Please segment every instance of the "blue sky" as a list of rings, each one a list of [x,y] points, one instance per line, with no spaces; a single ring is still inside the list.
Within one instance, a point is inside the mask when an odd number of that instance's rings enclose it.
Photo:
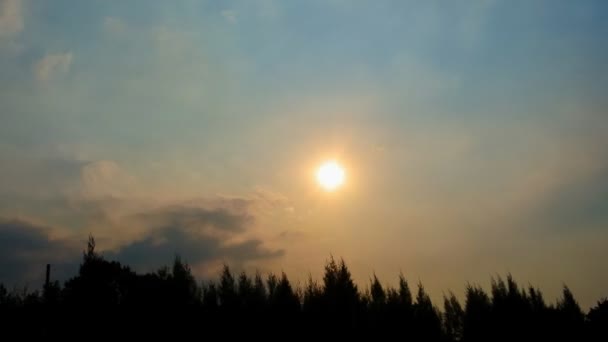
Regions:
[[[150,271],[180,251],[201,278],[213,275],[224,260],[244,269],[285,270],[294,277],[318,271],[330,253],[344,257],[363,284],[374,271],[386,282],[394,282],[400,270],[412,279],[422,279],[436,299],[449,288],[460,292],[467,281],[487,284],[491,275],[506,272],[546,289],[549,300],[558,294],[562,283],[569,284],[585,306],[607,293],[608,281],[604,271],[608,239],[607,132],[608,47],[608,9],[603,1],[271,1],[56,1],[0,0],[0,232],[15,245],[4,253],[5,270],[0,280],[11,283],[36,282],[46,261],[65,265],[66,275],[89,233],[94,233],[108,254]],[[332,195],[320,191],[311,175],[322,160],[335,157],[347,167],[347,186]]]

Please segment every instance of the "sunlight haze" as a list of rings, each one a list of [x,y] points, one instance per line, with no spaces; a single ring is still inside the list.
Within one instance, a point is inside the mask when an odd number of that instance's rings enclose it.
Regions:
[[[226,1],[68,1],[0,0],[0,283],[40,288],[46,263],[52,264],[55,278],[62,281],[75,274],[90,233],[95,237],[100,253],[146,273],[171,263],[177,253],[188,262],[198,280],[214,278],[226,263],[237,271],[286,273],[294,284],[322,278],[323,266],[331,255],[345,260],[363,292],[375,273],[384,284],[396,284],[401,271],[413,287],[420,279],[435,303],[450,289],[461,299],[467,282],[488,287],[493,276],[510,272],[518,282],[541,287],[548,302],[555,302],[566,283],[585,310],[608,293],[608,114],[608,3],[603,1],[325,1],[230,0]]]

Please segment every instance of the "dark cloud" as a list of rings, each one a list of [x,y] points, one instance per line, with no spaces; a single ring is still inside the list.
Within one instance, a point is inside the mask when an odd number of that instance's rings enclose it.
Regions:
[[[22,220],[0,218],[0,281],[8,285],[28,285],[36,287],[42,284],[46,264],[50,263],[54,265],[53,275],[60,278],[65,275],[67,269],[73,268],[78,256],[78,248],[68,241],[64,240],[53,240],[48,236],[52,228],[39,225]]]
[[[133,242],[110,254],[110,256],[134,266],[138,269],[149,271],[169,262],[178,254],[193,264],[221,259],[240,263],[245,261],[278,257],[285,253],[281,250],[271,251],[262,247],[262,241],[255,239],[250,239],[236,243],[228,243],[229,239],[245,232],[254,218],[247,211],[222,208],[207,208],[195,206],[191,202],[186,205],[174,205],[138,214],[137,217],[147,229],[147,234],[143,239]]]
[[[137,217],[142,220],[144,224],[151,228],[168,228],[197,229],[209,227],[224,231],[239,232],[245,231],[247,226],[253,221],[253,217],[246,212],[236,212],[223,208],[210,209],[202,207],[178,205],[174,205],[152,211],[139,214]]]
[[[176,255],[180,255],[193,265],[208,262],[221,260],[232,263],[241,264],[249,261],[280,257],[284,254],[284,250],[270,250],[263,247],[262,241],[252,238],[247,239],[243,237],[254,218],[245,210],[236,211],[231,208],[205,208],[188,203],[188,205],[173,205],[141,212],[137,215],[125,218],[121,223],[136,224],[144,230],[143,236],[116,249],[102,245],[108,236],[97,236],[98,248],[106,258],[123,262],[142,272],[153,271],[171,262]],[[50,263],[54,265],[54,279],[64,280],[71,276],[75,275],[84,245],[80,245],[86,236],[78,236],[79,242],[75,243],[70,240],[59,240],[49,238],[54,228],[21,220],[0,219],[0,281],[10,285],[28,284],[38,287],[43,281],[45,264]],[[84,206],[89,214],[96,212],[95,208],[98,203],[88,201]]]
[[[7,197],[0,196],[0,216],[11,217],[15,213],[19,213],[31,217],[35,217],[45,222],[46,226],[59,227],[64,227],[74,229],[90,228],[92,225],[110,227],[113,223],[113,218],[119,216],[129,204],[124,199],[108,197],[96,199],[78,198],[72,198],[64,196],[45,197],[41,198],[21,196]],[[84,234],[88,234],[89,230],[84,229]]]
[[[217,260],[228,260],[238,263],[247,261],[274,258],[284,255],[284,250],[269,250],[262,247],[262,241],[255,239],[251,239],[228,245],[223,239],[205,234],[197,234],[179,227],[168,227],[158,231],[142,240],[134,242],[111,254],[107,256],[134,266],[137,270],[151,271],[172,261],[175,255],[179,255],[192,264]]]

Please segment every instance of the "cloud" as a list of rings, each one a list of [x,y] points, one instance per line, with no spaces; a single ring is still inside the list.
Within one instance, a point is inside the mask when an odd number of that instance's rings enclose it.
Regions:
[[[147,195],[137,188],[136,180],[116,162],[111,160],[88,161],[65,159],[46,159],[4,156],[1,160],[7,164],[0,188],[0,217],[28,217],[37,220],[9,219],[0,219],[0,250],[1,265],[0,283],[41,285],[46,263],[54,264],[53,279],[64,280],[74,275],[87,235],[92,232],[97,241],[98,250],[109,259],[115,259],[133,266],[139,271],[152,271],[171,262],[175,255],[179,254],[192,264],[196,275],[201,276],[212,273],[209,266],[228,261],[232,265],[243,265],[251,261],[279,258],[285,254],[284,250],[267,248],[254,228],[262,207],[283,205],[283,196],[269,191],[258,191],[250,196],[217,196],[201,198],[184,198],[172,199]]]
[[[12,194],[17,196],[34,198],[60,196],[75,197],[92,200],[111,197],[122,197],[136,194],[137,179],[114,160],[82,160],[70,158],[52,158],[36,156],[29,157],[12,155],[0,155],[0,162],[3,166],[3,175],[0,179],[0,195]]]
[[[49,80],[55,76],[66,73],[69,71],[72,61],[74,55],[70,52],[65,53],[53,54],[48,54],[36,63],[34,67],[35,76],[39,81],[44,82]]]
[[[50,263],[58,272],[54,274],[54,278],[64,275],[67,268],[76,264],[79,249],[68,240],[52,238],[53,228],[20,219],[14,219],[0,218],[0,281],[9,286],[17,284],[41,285],[46,264]]]
[[[70,187],[70,179],[74,177],[78,177],[78,171],[80,167],[80,163],[63,160],[38,160],[0,156],[0,162],[3,166],[2,175],[0,178],[0,194],[4,196],[23,196],[36,197],[53,193],[57,193]]]
[[[299,242],[303,240],[308,238],[309,236],[306,232],[299,230],[285,230],[281,232],[276,236],[276,239],[280,240],[293,242],[295,241]]]
[[[237,19],[236,12],[232,10],[223,10],[222,9],[221,14],[228,23],[235,24],[237,23]]]
[[[90,223],[85,222],[86,234],[81,230],[65,233],[54,227],[25,220],[0,218],[0,282],[19,285],[26,284],[34,285],[41,284],[43,278],[45,265],[50,262],[54,267],[53,279],[63,280],[75,275],[77,265],[86,235],[91,230],[96,238],[98,250],[108,259],[121,261],[143,272],[153,271],[171,262],[174,256],[179,254],[193,266],[196,275],[208,274],[200,267],[219,262],[227,262],[237,265],[242,265],[251,261],[278,258],[285,254],[285,250],[264,248],[262,240],[247,235],[253,217],[246,212],[235,212],[226,208],[207,208],[178,204],[145,210],[134,216],[123,216],[117,221],[96,217],[95,213],[104,210],[105,202],[93,201],[85,201],[76,205],[81,209],[73,207],[64,209],[70,211],[80,211],[90,219],[100,220],[110,226],[100,230],[91,229]],[[52,236],[69,236],[60,238]],[[54,210],[62,210],[59,206]]]
[[[114,17],[105,17],[103,21],[103,28],[105,32],[112,34],[121,34],[125,32],[127,28],[126,25],[122,19]]]
[[[604,180],[608,175],[608,166],[605,161],[580,175],[560,175],[558,171],[548,172],[543,175],[546,180],[555,177],[537,192],[530,195],[540,197],[536,203],[528,204],[530,226],[544,227],[543,231],[550,231],[562,233],[567,233],[572,227],[576,227],[580,230],[585,229],[604,229],[608,220],[608,186]],[[536,182],[542,184],[542,179]],[[533,184],[528,187],[534,189]],[[579,165],[580,170],[585,168]]]
[[[253,225],[255,220],[252,204],[243,205],[242,199],[233,199],[219,198],[217,202],[210,200],[190,200],[154,208],[145,209],[134,215],[123,218],[122,225],[141,230],[140,234],[105,254],[110,258],[129,264],[139,271],[152,271],[170,262],[178,254],[191,264],[196,275],[203,276],[210,273],[208,266],[226,261],[232,265],[242,265],[252,261],[278,258],[284,255],[285,251],[281,249],[271,249],[264,247],[263,241],[254,235]]]
[[[239,264],[254,260],[276,258],[284,255],[284,250],[270,250],[262,247],[262,241],[255,239],[248,239],[234,243],[228,243],[221,238],[192,231],[182,226],[176,225],[161,229],[151,234],[142,240],[136,241],[107,256],[125,262],[139,270],[151,271],[170,262],[178,254],[193,265],[198,265],[218,261],[228,261]]]
[[[122,169],[115,161],[109,160],[90,161],[81,168],[81,192],[84,197],[95,197],[122,196],[133,192],[135,182],[135,178]]]
[[[281,193],[274,191],[268,189],[260,186],[256,186],[253,191],[252,198],[258,205],[262,209],[270,210],[277,209],[282,209],[286,211],[291,212],[296,211],[288,197]]]
[[[24,26],[22,12],[22,0],[0,0],[0,38],[5,37],[11,37],[21,32]]]
[[[231,232],[242,232],[246,230],[247,225],[253,221],[253,217],[246,213],[236,213],[224,208],[210,209],[188,205],[172,205],[166,207],[137,215],[144,225],[153,228],[177,227],[194,231],[201,231],[202,229],[211,228],[217,230]]]

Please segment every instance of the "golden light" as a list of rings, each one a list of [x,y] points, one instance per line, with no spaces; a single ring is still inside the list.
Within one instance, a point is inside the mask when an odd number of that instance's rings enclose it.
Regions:
[[[345,171],[337,162],[332,160],[324,162],[318,169],[316,175],[317,180],[319,184],[323,188],[328,191],[332,191],[338,188],[344,183],[345,179]]]

